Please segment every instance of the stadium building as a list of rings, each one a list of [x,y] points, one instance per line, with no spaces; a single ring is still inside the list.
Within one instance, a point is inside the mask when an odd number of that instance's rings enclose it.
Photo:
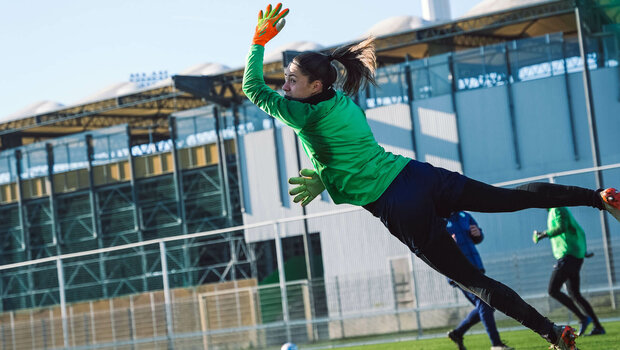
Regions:
[[[449,326],[466,305],[439,275],[422,264],[369,213],[349,205],[335,206],[325,192],[305,209],[291,203],[286,179],[310,164],[292,131],[284,127],[251,104],[240,91],[243,69],[203,63],[172,77],[154,76],[112,86],[74,106],[63,106],[53,102],[42,102],[0,120],[0,233],[3,242],[0,257],[0,340],[10,348],[199,348],[219,349],[266,348],[289,341],[326,344],[331,341],[389,333],[420,335],[432,329]],[[592,188],[620,185],[620,150],[617,137],[620,127],[620,4],[617,0],[539,1],[483,0],[462,18],[452,20],[439,1],[425,3],[426,20],[406,15],[379,22],[364,35],[377,35],[378,81],[354,98],[364,108],[375,137],[387,150],[450,169],[482,181],[508,187],[528,181],[549,181]],[[546,211],[529,210],[510,214],[475,214],[487,237],[481,248],[488,274],[509,285],[547,312],[566,319],[545,298],[546,282],[553,261],[549,250],[532,249],[531,231],[546,225]],[[582,207],[572,211],[585,229],[595,257],[585,267],[587,282],[600,307],[617,316],[619,225],[610,217]],[[265,81],[276,90],[283,84],[283,68],[299,51],[332,49],[308,42],[287,44],[264,58]]]

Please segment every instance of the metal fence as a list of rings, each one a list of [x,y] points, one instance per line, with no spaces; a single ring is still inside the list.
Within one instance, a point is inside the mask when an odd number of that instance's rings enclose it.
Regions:
[[[277,348],[288,340],[314,348],[333,346],[334,342],[369,340],[380,335],[417,337],[435,334],[446,327],[454,326],[470,307],[457,290],[449,287],[444,278],[433,271],[410,271],[390,274],[380,273],[288,282],[283,290],[277,285],[256,286],[251,280],[230,282],[213,289],[175,290],[153,292],[121,298],[61,306],[61,311],[57,308],[9,314],[0,327],[2,349],[261,349]],[[492,275],[521,291],[523,296],[545,315],[553,314],[555,319],[570,320],[569,312],[546,297],[545,290],[548,278],[542,271],[550,271],[552,257],[549,252],[532,254],[517,254],[501,259],[487,259],[486,266],[502,266],[501,271],[491,271]],[[609,303],[607,285],[590,282],[606,278],[602,261],[593,261],[583,275],[586,294],[597,309],[607,307]],[[531,266],[544,266],[538,274],[522,273],[526,271],[538,271]],[[602,247],[592,247],[599,254]],[[498,321],[506,318],[502,315],[498,315]]]
[[[455,325],[469,307],[465,299],[454,289],[448,286],[444,277],[411,256],[390,258],[389,268],[344,275],[326,275],[316,278],[285,282],[281,231],[283,226],[303,220],[325,220],[329,217],[342,217],[362,210],[358,208],[341,210],[187,235],[160,239],[0,266],[5,290],[10,292],[13,286],[27,284],[29,278],[46,280],[51,289],[29,291],[27,298],[51,298],[57,305],[53,307],[23,310],[0,314],[0,345],[6,349],[277,349],[283,342],[292,341],[313,348],[324,348],[352,340],[374,342],[378,336],[384,341],[403,336],[418,337],[431,335]],[[173,260],[178,259],[179,242],[190,242],[200,248],[199,238],[247,230],[273,228],[279,283],[262,285],[255,279],[245,279],[185,288],[171,288],[169,282],[175,275],[192,273],[178,270]],[[487,273],[513,288],[543,313],[562,320],[570,319],[570,313],[547,297],[546,288],[553,261],[550,249],[517,252],[485,257]],[[113,270],[119,260],[135,259],[139,255],[149,266],[147,279],[155,291],[120,297],[72,303],[67,302],[67,285],[80,288],[79,280],[89,281],[88,261],[102,261]],[[620,252],[619,240],[604,243],[596,239],[588,248],[596,254],[584,267],[582,285],[593,304],[604,316],[620,316],[620,311],[615,310],[616,290],[620,288],[614,273],[619,267],[608,255]],[[525,180],[553,179],[564,176],[620,168],[620,163],[603,167],[546,175]],[[132,282],[125,279],[116,281],[120,285]],[[501,184],[510,185],[524,181],[518,180]],[[500,322],[506,317],[498,315]]]

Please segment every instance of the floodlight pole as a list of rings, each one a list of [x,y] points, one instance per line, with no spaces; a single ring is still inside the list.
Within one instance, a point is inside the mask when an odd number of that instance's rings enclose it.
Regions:
[[[594,104],[587,54],[587,50],[584,36],[582,19],[580,14],[579,7],[575,7],[575,14],[579,45],[581,59],[583,63],[583,69],[582,74],[584,87],[585,103],[589,129],[589,136],[592,155],[593,167],[600,167],[600,154],[595,114]],[[607,220],[604,209],[599,213],[601,224],[604,254],[607,270],[607,276],[612,309],[616,309],[614,286],[614,273],[613,257],[610,244],[610,235]],[[603,188],[603,182],[601,172],[598,170],[594,172],[595,178],[595,183],[597,188]]]

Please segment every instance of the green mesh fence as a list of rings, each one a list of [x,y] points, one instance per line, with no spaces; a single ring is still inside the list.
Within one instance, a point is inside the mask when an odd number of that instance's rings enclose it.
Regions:
[[[132,194],[132,187],[130,183],[96,189],[96,197],[98,212],[99,223],[98,225],[103,247],[108,247],[137,242],[141,240],[137,229],[136,216],[136,210]]]
[[[19,209],[18,205],[0,206],[0,216],[3,220],[0,220],[0,235],[1,239],[0,250],[0,264],[8,264],[27,260],[25,245],[24,233],[21,226],[20,220]]]

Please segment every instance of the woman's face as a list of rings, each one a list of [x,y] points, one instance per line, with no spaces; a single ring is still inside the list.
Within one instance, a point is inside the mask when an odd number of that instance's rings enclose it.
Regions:
[[[285,78],[285,82],[282,88],[287,97],[298,100],[304,99],[319,93],[322,91],[322,84],[320,80],[316,80],[310,83],[308,76],[303,74],[297,64],[291,63],[286,67],[284,72]]]

